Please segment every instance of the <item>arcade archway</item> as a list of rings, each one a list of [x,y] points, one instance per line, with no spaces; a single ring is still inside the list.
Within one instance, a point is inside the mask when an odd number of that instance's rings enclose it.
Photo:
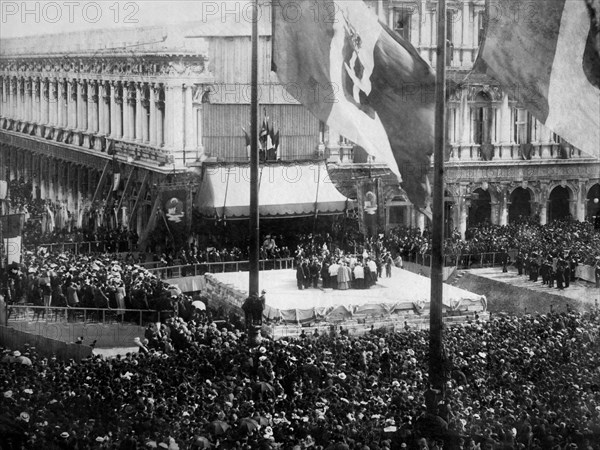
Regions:
[[[491,197],[489,191],[478,187],[473,193],[469,210],[468,221],[468,227],[478,226],[477,225],[489,223],[491,220]]]
[[[510,223],[531,217],[531,192],[527,189],[522,187],[518,187],[511,193],[510,200],[509,215],[508,219]]]
[[[557,186],[551,192],[549,198],[548,213],[549,211],[549,221],[559,220],[571,216],[570,209],[571,190],[567,187]]]
[[[586,204],[587,208],[586,212],[586,216],[588,220],[594,223],[596,229],[600,229],[600,184],[596,183],[598,184],[593,185],[589,191],[588,191]]]

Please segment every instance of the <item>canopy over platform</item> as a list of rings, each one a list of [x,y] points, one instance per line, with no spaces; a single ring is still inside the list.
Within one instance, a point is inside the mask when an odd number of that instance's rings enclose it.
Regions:
[[[270,164],[261,166],[259,170],[259,201],[261,218],[307,217],[317,215],[326,215],[343,213],[347,208],[349,200],[339,192],[329,177],[324,161],[302,164]],[[229,165],[225,166],[207,166],[201,183],[199,197],[196,205],[201,214],[207,217],[234,219],[241,219],[249,216],[250,187],[250,170],[248,165]]]

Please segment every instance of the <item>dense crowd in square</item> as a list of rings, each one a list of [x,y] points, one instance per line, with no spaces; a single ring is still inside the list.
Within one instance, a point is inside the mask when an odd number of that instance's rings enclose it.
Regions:
[[[80,363],[40,357],[34,347],[18,353],[5,348],[0,365],[1,399],[0,428],[6,449],[131,449],[152,448],[185,449],[326,449],[476,449],[595,450],[600,448],[599,319],[596,311],[584,315],[568,311],[549,315],[516,317],[497,316],[485,323],[474,318],[466,325],[445,329],[447,386],[445,403],[439,404],[438,417],[428,415],[428,332],[408,330],[397,332],[376,329],[361,337],[334,332],[295,339],[263,340],[259,347],[247,347],[244,332],[229,325],[219,327],[204,314],[186,322],[173,317],[158,327],[152,326],[137,341],[140,350],[108,359],[96,355]]]

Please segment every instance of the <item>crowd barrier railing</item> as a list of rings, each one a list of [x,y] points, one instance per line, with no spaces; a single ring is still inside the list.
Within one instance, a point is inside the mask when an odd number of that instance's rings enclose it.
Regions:
[[[464,269],[502,266],[502,262],[505,254],[504,252],[481,252],[483,253],[467,254],[461,254],[445,255],[443,263],[444,267],[456,267],[459,269]],[[428,267],[431,267],[432,259],[430,254],[413,253],[408,256],[408,262],[411,262]],[[507,252],[511,254],[512,250]]]
[[[207,273],[219,273],[230,272],[249,271],[250,261],[228,261],[226,262],[210,262],[184,265],[162,266],[160,262],[147,263],[143,265],[148,271],[161,278],[179,278],[203,275]],[[259,268],[261,271],[270,270],[280,270],[293,269],[295,266],[295,258],[285,258],[283,259],[271,259],[259,261]]]
[[[22,304],[7,305],[7,323],[16,322],[33,322],[38,321],[70,323],[128,324],[133,325],[144,326],[151,322],[161,322],[161,317],[165,319],[174,314],[170,311],[145,310],[135,309],[121,309],[68,307],[38,306]]]
[[[102,241],[86,241],[82,242],[74,242],[52,243],[47,244],[25,245],[25,248],[32,250],[36,250],[41,247],[47,248],[50,253],[59,252],[70,252],[77,255],[81,254],[85,255],[95,253],[105,253],[109,250],[114,253],[131,251],[134,246],[128,242],[123,248],[117,243],[114,244],[118,247],[110,249],[106,242]]]

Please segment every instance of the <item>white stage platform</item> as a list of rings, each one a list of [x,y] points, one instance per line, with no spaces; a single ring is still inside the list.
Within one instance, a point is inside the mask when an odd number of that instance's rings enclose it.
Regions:
[[[359,316],[388,316],[395,313],[414,313],[418,315],[429,309],[430,293],[430,279],[398,268],[393,268],[391,278],[380,278],[375,286],[362,290],[353,289],[343,290],[312,288],[301,290],[297,288],[295,270],[261,271],[259,281],[260,289],[266,289],[266,304],[265,317],[273,319],[281,319],[285,322],[308,322],[315,319],[336,317],[345,318]],[[248,284],[248,272],[235,272],[206,275],[207,289],[222,297],[226,297],[239,307],[247,296]],[[445,284],[442,297],[445,311],[480,312],[485,311],[487,306],[485,296],[476,294]]]

